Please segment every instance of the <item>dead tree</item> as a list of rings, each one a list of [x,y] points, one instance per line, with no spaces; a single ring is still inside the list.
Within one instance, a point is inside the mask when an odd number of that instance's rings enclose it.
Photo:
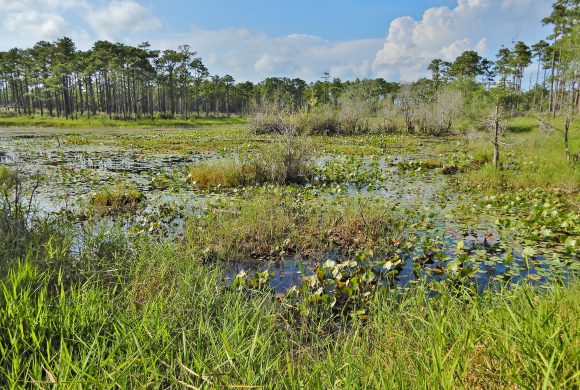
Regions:
[[[575,104],[575,98],[574,96],[576,81],[571,82],[570,95],[570,101],[565,110],[566,113],[564,125],[564,139],[566,158],[569,163],[572,163],[571,155],[569,145],[569,131],[574,114]],[[576,76],[576,71],[573,75]]]
[[[495,168],[497,170],[499,166],[500,148],[500,143],[499,139],[504,130],[505,130],[506,126],[502,119],[500,115],[500,106],[498,103],[495,108],[495,112],[488,118],[487,123],[487,127],[491,129],[494,134],[494,138],[492,142],[494,146],[493,155],[493,159],[492,161]]]

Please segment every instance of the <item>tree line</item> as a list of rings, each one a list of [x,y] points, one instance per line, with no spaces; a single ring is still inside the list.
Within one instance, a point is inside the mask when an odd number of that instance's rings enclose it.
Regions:
[[[41,41],[28,49],[16,48],[0,53],[0,106],[13,110],[20,115],[36,115],[72,118],[103,115],[118,119],[191,117],[242,114],[258,111],[281,110],[292,113],[319,106],[337,106],[346,92],[355,88],[368,98],[383,99],[388,96],[399,104],[404,103],[409,85],[380,79],[344,81],[324,73],[319,81],[309,83],[298,78],[270,77],[258,83],[236,82],[232,76],[212,75],[199,56],[187,45],[181,45],[175,50],[153,50],[147,42],[136,46],[99,40],[87,51],[78,50],[70,38],[64,37],[53,42]],[[558,0],[553,5],[552,12],[542,23],[553,26],[553,32],[546,39],[531,45],[518,41],[510,47],[501,47],[494,60],[483,58],[475,51],[465,51],[452,62],[434,58],[428,66],[431,76],[409,84],[416,97],[428,100],[436,96],[439,91],[454,85],[462,86],[463,91],[472,94],[480,89],[503,96],[505,104],[516,108],[548,111],[554,114],[567,106],[580,111],[578,88],[578,62],[580,57],[578,41],[580,11],[579,0]],[[535,79],[530,76],[526,93],[524,71],[535,60],[537,64]]]

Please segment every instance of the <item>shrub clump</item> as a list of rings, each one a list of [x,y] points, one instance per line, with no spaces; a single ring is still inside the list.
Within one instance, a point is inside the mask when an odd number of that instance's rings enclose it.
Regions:
[[[324,105],[313,108],[310,112],[299,114],[294,117],[294,122],[301,133],[316,135],[334,135],[342,133],[337,111],[333,107]]]
[[[253,128],[256,134],[281,134],[285,131],[286,125],[281,116],[271,112],[259,112],[254,115],[253,120]]]

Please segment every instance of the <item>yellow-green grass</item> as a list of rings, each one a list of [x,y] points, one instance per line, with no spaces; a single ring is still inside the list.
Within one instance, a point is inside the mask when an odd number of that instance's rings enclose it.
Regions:
[[[255,182],[255,171],[251,172],[251,167],[232,159],[221,159],[213,161],[198,163],[190,167],[188,172],[187,181],[197,188],[208,188],[217,187],[228,188],[246,185]]]
[[[190,167],[187,180],[198,188],[219,187],[227,188],[248,185],[257,185],[267,183],[276,184],[305,183],[310,179],[313,165],[314,150],[312,144],[304,139],[291,137],[287,139],[279,138],[271,139],[272,143],[261,147],[253,153],[245,153],[240,156],[240,160],[230,159],[223,159],[195,164]]]
[[[38,116],[0,116],[0,127],[43,127],[66,128],[77,128],[81,129],[90,128],[195,128],[218,125],[242,126],[247,124],[248,120],[242,117],[204,118],[176,119],[155,119],[145,118],[122,120],[124,119],[110,119],[106,116],[101,115],[94,117],[81,116],[76,119],[72,118],[68,119],[61,117]]]

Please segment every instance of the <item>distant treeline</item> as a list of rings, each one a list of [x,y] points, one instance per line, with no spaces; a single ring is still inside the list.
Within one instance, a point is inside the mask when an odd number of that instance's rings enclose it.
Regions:
[[[78,51],[72,39],[64,37],[53,42],[42,41],[28,49],[15,48],[0,54],[0,106],[22,115],[34,115],[67,117],[107,115],[111,118],[126,119],[149,117],[164,118],[218,115],[245,114],[271,108],[289,113],[294,113],[322,105],[338,105],[344,92],[354,88],[375,99],[391,98],[395,103],[403,84],[382,79],[343,81],[324,72],[319,81],[312,83],[296,78],[269,77],[258,83],[236,82],[232,76],[211,75],[204,63],[188,45],[180,45],[177,50],[153,50],[147,42],[135,46],[98,40],[89,51]],[[554,3],[552,12],[542,23],[553,25],[553,33],[548,38],[530,46],[523,42],[515,42],[511,48],[501,47],[494,61],[484,58],[474,51],[465,51],[452,62],[435,59],[427,66],[431,73],[431,79],[422,79],[410,84],[416,94],[427,100],[449,85],[469,83],[502,96],[506,104],[527,109],[548,110],[554,114],[569,102],[575,111],[579,108],[578,88],[580,7],[578,0],[559,0]],[[530,73],[528,89],[523,71],[535,60],[537,65],[534,78]]]

